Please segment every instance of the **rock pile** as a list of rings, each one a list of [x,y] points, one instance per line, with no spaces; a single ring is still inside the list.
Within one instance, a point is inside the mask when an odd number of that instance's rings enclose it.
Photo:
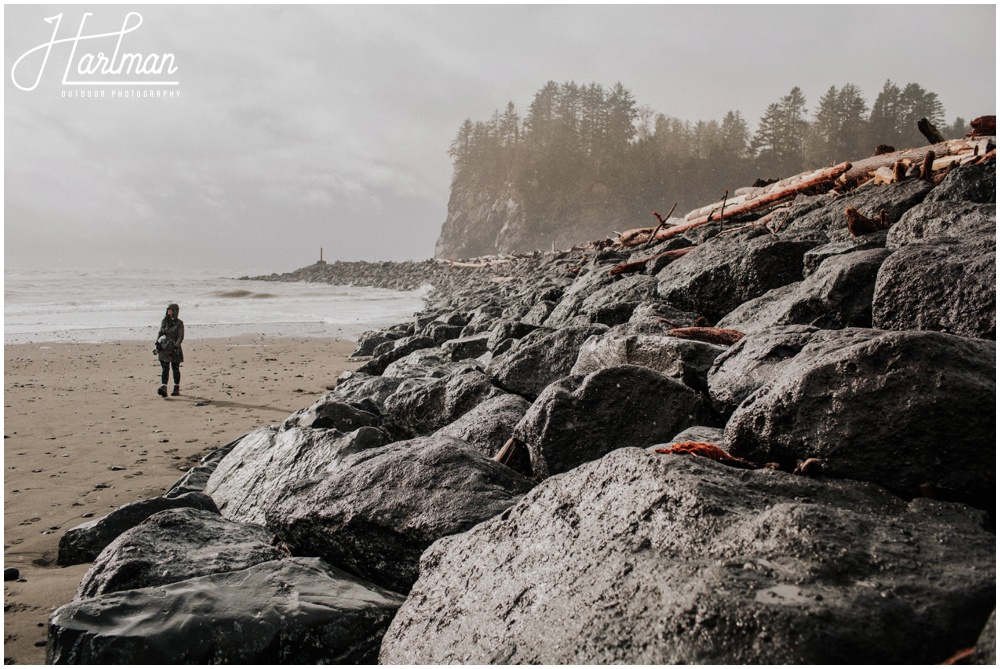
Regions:
[[[847,194],[800,195],[778,233],[759,227],[693,235],[632,251],[598,245],[565,252],[481,259],[464,263],[331,263],[271,278],[404,288],[434,284],[426,308],[411,321],[361,336],[355,355],[364,363],[323,398],[277,425],[262,427],[209,457],[162,498],[67,532],[59,563],[93,562],[73,602],[57,610],[50,623],[49,661],[85,663],[610,663],[936,663],[962,653],[977,663],[995,663],[996,314],[995,160],[955,170],[938,186],[912,179]],[[844,231],[843,208],[887,212],[892,228],[855,238]],[[692,245],[684,255],[660,256],[637,274],[611,274],[610,268]],[[734,343],[680,337],[713,326],[738,331]],[[747,469],[696,455],[722,448]]]

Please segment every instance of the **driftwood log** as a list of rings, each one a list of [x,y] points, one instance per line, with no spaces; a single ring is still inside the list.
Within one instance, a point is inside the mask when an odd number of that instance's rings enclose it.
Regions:
[[[742,216],[768,207],[793,198],[800,193],[815,187],[835,180],[851,168],[851,163],[843,163],[836,166],[804,173],[782,180],[751,193],[738,203],[732,203],[728,213],[730,219]],[[721,211],[716,209],[705,215],[699,216],[675,226],[659,230],[654,237],[658,241],[665,240],[687,231],[721,219]],[[652,227],[622,232],[618,242],[623,246],[635,246],[648,240],[653,231]]]
[[[728,346],[732,345],[736,343],[746,335],[742,332],[731,329],[712,327],[690,327],[686,328],[676,328],[670,329],[668,334],[672,336]]]
[[[927,140],[933,144],[941,143],[945,141],[944,137],[932,123],[926,118],[921,118],[917,124],[918,129],[924,136]]]
[[[973,130],[968,136],[972,137],[981,136],[995,136],[996,132],[996,115],[980,116],[969,123]]]
[[[615,266],[609,270],[609,275],[614,276],[622,274],[633,273],[643,271],[649,262],[661,258],[668,258],[675,259],[683,256],[695,249],[695,245],[678,249],[669,250],[638,261],[626,262]]]
[[[986,139],[956,139],[933,145],[893,152],[875,156],[852,163],[851,167],[843,175],[838,178],[838,183],[842,185],[856,184],[867,179],[882,167],[892,168],[896,163],[901,162],[908,164],[920,164],[928,152],[932,151],[939,160],[945,158],[965,154],[971,155]]]
[[[852,237],[856,237],[869,234],[880,230],[884,230],[889,228],[891,224],[887,222],[887,214],[885,210],[881,210],[878,218],[869,218],[860,213],[855,207],[847,207],[845,211],[847,219],[847,227]]]
[[[688,441],[675,444],[665,448],[658,448],[653,451],[658,454],[689,455],[697,457],[705,457],[730,466],[746,469],[758,469],[756,465],[746,460],[732,456],[716,444],[708,442],[698,442]]]
[[[517,439],[512,437],[504,445],[498,453],[494,456],[493,460],[512,469],[517,472],[525,476],[530,477],[533,475],[529,451],[526,444]]]

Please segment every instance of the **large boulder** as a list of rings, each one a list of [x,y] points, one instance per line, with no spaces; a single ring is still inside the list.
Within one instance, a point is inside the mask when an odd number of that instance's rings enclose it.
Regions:
[[[921,203],[905,213],[897,224],[888,231],[886,245],[890,248],[897,248],[938,237],[963,237],[981,233],[996,234],[996,204],[983,204],[961,201],[937,201]]]
[[[776,462],[789,470],[808,458],[821,458],[826,476],[876,482],[903,496],[914,496],[926,492],[967,500],[986,509],[994,505],[996,470],[995,421],[996,407],[996,343],[931,332],[847,331],[840,338],[834,331],[805,345],[777,374],[740,405],[726,425],[726,444],[730,453],[759,463]]]
[[[422,335],[413,335],[387,342],[375,348],[373,353],[374,357],[355,371],[373,375],[381,375],[388,365],[404,357],[417,350],[437,347],[437,342],[430,338]]]
[[[602,334],[608,330],[607,326],[598,324],[568,326],[554,331],[543,329],[532,332],[519,341],[516,347],[493,359],[487,367],[487,374],[499,387],[532,400],[550,383],[569,374],[577,359],[580,348],[590,336]]]
[[[839,255],[850,254],[861,251],[885,248],[888,231],[883,230],[857,237],[852,237],[813,248],[806,252],[803,258],[803,275],[807,278],[818,269],[821,264],[828,258]]]
[[[161,665],[198,664],[374,664],[381,640],[403,597],[345,573],[314,558],[291,558],[263,563],[240,571],[212,574],[167,585],[114,593],[71,603],[59,608],[50,619],[46,657],[48,664]]]
[[[74,599],[84,599],[114,592],[163,585],[210,574],[241,570],[263,562],[282,559],[288,555],[279,548],[270,545],[273,533],[260,526],[229,521],[212,512],[188,508],[182,508],[159,512],[120,536],[102,551],[79,585]]]
[[[610,451],[627,446],[643,447],[668,439],[687,426],[710,423],[712,419],[707,404],[698,393],[678,381],[647,367],[622,365],[598,370],[585,376],[569,376],[550,385],[535,401],[515,428],[514,437],[528,447],[534,478],[541,479],[567,471],[581,464],[600,458]]]
[[[745,471],[690,456],[657,455],[628,447],[540,485],[511,510],[467,532],[438,541],[422,556],[420,577],[384,638],[379,662],[390,664],[546,664],[550,665],[677,664],[926,664],[943,661],[957,648],[972,646],[995,604],[996,537],[982,528],[982,514],[960,505],[922,499],[908,503],[871,484],[814,480],[769,470]]]
[[[311,406],[294,413],[282,423],[282,429],[287,430],[294,427],[320,429],[335,429],[341,432],[351,432],[362,427],[377,427],[381,422],[378,415],[358,408],[338,399],[331,395],[326,395],[318,400]]]
[[[775,289],[736,308],[717,323],[718,327],[734,329],[747,333],[755,333],[780,325],[802,324],[831,329],[850,327],[872,327],[872,301],[879,268],[893,252],[885,249],[873,249],[847,254],[833,255],[825,260],[816,271],[802,281]]]
[[[451,437],[465,441],[490,458],[495,456],[512,435],[515,427],[530,406],[529,402],[516,394],[503,394],[483,401],[453,422],[438,430],[435,434]]]
[[[659,296],[680,308],[699,312],[714,322],[744,302],[760,296],[770,290],[802,279],[803,256],[808,250],[826,243],[827,239],[823,234],[791,235],[774,235],[758,228],[744,233],[715,237],[666,267],[657,275]]]
[[[648,367],[677,380],[698,391],[707,391],[707,373],[716,358],[725,351],[724,347],[689,339],[660,335],[635,335],[611,331],[603,335],[590,337],[581,347],[578,358],[571,371],[572,375],[585,375],[600,369],[627,364]]]
[[[234,521],[263,525],[265,520],[265,506],[289,482],[312,477],[336,467],[347,456],[365,450],[385,445],[390,439],[380,428],[364,427],[347,434],[332,430],[316,430],[308,428],[293,428],[280,431],[269,427],[257,430],[245,436],[233,451],[222,460],[211,476],[206,490],[217,503],[223,516]]]
[[[895,330],[937,330],[964,336],[991,339],[996,339],[996,239],[994,234],[981,234],[962,238],[937,238],[926,243],[913,243],[900,249],[885,261],[878,274],[873,301],[873,325],[877,328]]]
[[[872,185],[859,188],[852,192],[839,196],[828,202],[823,207],[814,209],[800,216],[793,217],[784,229],[795,231],[820,231],[827,235],[831,241],[841,241],[851,237],[847,227],[846,208],[852,207],[868,218],[878,218],[885,210],[887,223],[893,224],[900,220],[903,214],[924,200],[933,187],[928,182],[918,179],[906,179],[900,182],[878,186]]]
[[[988,665],[996,665],[996,614],[995,608],[987,623],[984,627],[977,643],[971,659],[973,664]]]
[[[215,513],[219,511],[213,499],[202,492],[193,491],[170,497],[158,497],[129,503],[119,507],[107,515],[67,530],[60,539],[57,557],[57,565],[64,566],[91,562],[111,543],[123,533],[139,524],[151,516],[167,509],[184,508],[192,508],[205,510]]]
[[[996,203],[996,161],[995,156],[980,164],[960,166],[950,171],[943,181],[928,194],[926,201],[930,202],[947,201],[968,201],[980,203]]]
[[[769,381],[815,337],[822,338],[823,332],[812,326],[793,325],[776,327],[769,330],[744,337],[716,359],[708,374],[709,393],[715,408],[725,415],[730,415],[744,400]],[[871,331],[851,329],[842,333],[837,337],[863,335],[866,340],[871,338]]]
[[[453,422],[485,400],[505,393],[493,385],[486,375],[472,364],[447,376],[416,387],[402,387],[385,401],[385,416],[401,433],[410,437],[427,435]]]
[[[600,323],[610,326],[621,324],[629,320],[638,305],[656,298],[658,281],[653,277],[643,274],[634,274],[625,276],[593,292],[584,299],[580,306],[580,310],[591,322]]]
[[[335,388],[332,392],[332,396],[343,400],[349,403],[355,403],[365,400],[370,400],[380,409],[385,399],[395,391],[400,383],[400,379],[382,376],[375,376],[363,373],[353,372],[345,372],[338,380]]]
[[[549,328],[561,328],[573,322],[575,318],[582,315],[581,309],[587,298],[600,289],[613,283],[615,279],[609,275],[606,269],[598,268],[592,268],[587,273],[579,275],[577,279],[564,291],[559,301],[546,319],[542,324]],[[583,317],[589,322],[589,317]]]
[[[465,531],[507,509],[532,488],[532,482],[505,466],[495,462],[460,440],[439,435],[395,443],[348,457],[339,468],[317,478],[290,483],[267,511],[268,526],[298,554],[314,555],[380,585],[406,593],[417,577],[420,554],[441,537]]]

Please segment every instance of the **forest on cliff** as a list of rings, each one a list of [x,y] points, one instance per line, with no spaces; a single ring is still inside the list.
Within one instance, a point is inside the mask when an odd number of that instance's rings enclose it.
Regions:
[[[787,177],[811,168],[871,155],[878,144],[904,148],[927,144],[917,128],[917,121],[925,117],[948,139],[963,136],[967,130],[964,118],[947,123],[939,96],[912,82],[902,87],[888,80],[870,105],[857,85],[830,86],[812,110],[799,86],[769,106],[753,128],[740,111],[730,110],[719,120],[684,121],[639,104],[626,86],[547,82],[535,95],[523,116],[512,102],[487,120],[464,120],[448,152],[453,161],[452,199],[438,248],[438,256],[466,252],[526,251],[573,239],[580,241],[601,236],[614,229],[648,223],[653,209],[667,210],[675,203],[680,214],[761,179]]]

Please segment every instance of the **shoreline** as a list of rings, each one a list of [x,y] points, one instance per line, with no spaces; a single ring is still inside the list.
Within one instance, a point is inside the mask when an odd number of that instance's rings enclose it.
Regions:
[[[185,342],[185,362],[181,368],[181,396],[164,399],[157,396],[160,368],[148,341],[126,340],[99,343],[41,342],[4,345],[4,568],[16,567],[24,581],[5,581],[5,663],[42,664],[45,660],[46,623],[53,609],[69,602],[89,564],[61,567],[55,566],[59,539],[64,531],[105,514],[125,503],[158,496],[209,452],[261,426],[279,422],[324,394],[340,373],[360,365],[346,357],[356,348],[353,341],[332,337],[243,335],[230,337],[192,338]]]

